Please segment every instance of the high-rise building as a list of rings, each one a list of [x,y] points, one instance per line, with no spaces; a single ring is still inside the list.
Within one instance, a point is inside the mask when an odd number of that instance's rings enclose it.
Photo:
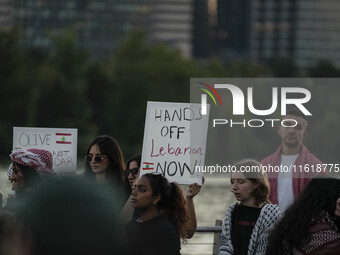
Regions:
[[[195,0],[193,3],[193,9],[194,7],[193,16],[193,58],[204,58],[208,57],[211,53],[211,39],[209,36],[208,10],[207,0]]]
[[[12,25],[12,1],[10,0],[0,0],[0,29],[7,29],[11,27]]]
[[[296,41],[299,35],[302,32],[297,23],[299,14],[300,15],[304,12],[300,9],[298,9],[298,2],[301,0],[295,1],[281,1],[259,0],[252,1],[252,17],[250,39],[250,50],[251,58],[257,61],[261,61],[269,58],[278,57],[291,58],[297,61],[296,49]]]
[[[149,28],[150,36],[152,40],[160,42],[164,42],[171,47],[175,48],[180,50],[184,56],[188,57],[192,57],[192,43],[193,21],[193,5],[192,0],[152,0],[150,6],[151,13],[150,14],[150,21]]]
[[[96,58],[108,56],[127,32],[134,27],[146,27],[148,23],[149,8],[146,0],[121,0],[115,1],[97,0],[93,1],[89,0],[61,0],[57,1],[51,0],[14,0],[14,20],[16,25],[20,27],[24,37],[24,46],[32,48],[50,48],[50,35],[63,29],[68,28],[74,29],[78,36],[79,45],[84,48],[91,50]]]
[[[271,58],[281,57],[286,58],[292,58],[300,67],[305,68],[311,67],[321,60],[328,60],[332,62],[337,66],[340,66],[340,2],[335,0],[229,0],[218,0],[218,25],[216,31],[218,35],[216,47],[220,55],[228,59],[237,58],[244,58],[258,62]]]
[[[146,31],[151,41],[162,42],[181,51],[186,56],[190,57],[192,50],[192,0],[171,1],[161,0],[47,0],[14,0],[14,10],[13,12],[15,24],[22,28],[22,32],[24,36],[24,44],[26,47],[50,49],[50,40],[48,35],[66,28],[71,28],[75,30],[78,36],[78,41],[81,46],[86,49],[90,49],[93,53],[95,58],[102,58],[108,56],[112,51],[124,38],[129,31],[134,28],[141,28]]]
[[[227,1],[218,1],[217,8],[217,23],[215,31],[215,39],[216,47],[219,56],[230,59],[240,58],[244,59],[249,57],[250,38],[251,20],[251,0],[229,0]]]

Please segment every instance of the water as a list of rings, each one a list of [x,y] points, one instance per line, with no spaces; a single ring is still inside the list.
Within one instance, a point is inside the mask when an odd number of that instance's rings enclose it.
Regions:
[[[223,220],[227,209],[235,200],[230,191],[230,183],[229,179],[225,177],[221,178],[206,178],[205,183],[200,192],[194,199],[198,226],[214,226],[216,218]],[[206,243],[213,243],[213,234],[200,233],[196,233],[193,238],[188,240],[187,244],[182,244],[181,255],[187,255],[192,254],[199,255],[212,254],[212,245],[206,245]],[[7,176],[7,167],[1,166],[0,169],[0,191],[3,196],[4,204],[6,199],[11,192],[11,186]],[[184,185],[182,187],[184,194],[186,191],[188,186]]]
[[[8,196],[11,192],[11,186],[7,176],[7,169],[9,168],[2,166],[0,166],[0,193],[1,193],[3,197],[3,200],[5,203]]]
[[[224,220],[225,215],[228,208],[231,204],[235,202],[234,197],[230,191],[231,190],[230,181],[228,178],[207,178],[205,183],[200,192],[194,199],[195,206],[198,226],[214,226],[216,219]],[[181,255],[192,254],[199,255],[212,254],[212,245],[199,245],[195,243],[205,243],[213,244],[213,234],[201,233],[196,233],[192,239],[189,239],[187,244],[182,244]],[[183,187],[183,191],[186,191],[186,187],[187,186]]]

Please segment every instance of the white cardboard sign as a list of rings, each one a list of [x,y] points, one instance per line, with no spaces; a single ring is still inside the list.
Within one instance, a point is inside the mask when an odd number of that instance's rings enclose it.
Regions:
[[[177,103],[153,102],[148,102],[147,106],[143,145],[141,167],[140,175],[152,172],[162,173],[170,182],[176,182],[180,184],[190,184],[196,182],[201,185],[202,173],[194,171],[196,166],[204,166],[208,121],[209,115],[201,115],[201,104]],[[207,111],[209,114],[209,104]]]
[[[53,159],[53,169],[56,174],[61,175],[67,175],[76,173],[77,161],[77,129],[48,128],[15,127],[13,129],[13,150],[18,150],[34,148],[47,150],[51,152]]]

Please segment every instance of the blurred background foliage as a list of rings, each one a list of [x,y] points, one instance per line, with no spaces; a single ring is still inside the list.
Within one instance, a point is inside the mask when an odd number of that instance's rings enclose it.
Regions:
[[[91,58],[91,53],[78,48],[76,34],[71,30],[65,30],[58,34],[51,35],[54,49],[48,52],[37,49],[33,50],[21,47],[18,29],[14,28],[7,31],[0,31],[0,84],[1,88],[0,99],[0,152],[1,158],[6,158],[12,147],[13,126],[32,127],[78,128],[78,154],[83,155],[87,146],[97,135],[107,134],[116,138],[122,147],[125,158],[141,152],[143,139],[145,113],[147,101],[189,102],[189,82],[191,77],[309,77],[340,77],[340,71],[328,62],[321,62],[309,70],[300,70],[291,59],[271,59],[261,66],[243,61],[224,63],[217,59],[209,59],[205,61],[184,58],[179,52],[163,45],[150,43],[143,31],[138,30],[132,31],[117,49],[104,60],[96,61]],[[338,114],[332,112],[324,116],[325,121],[334,127],[334,133],[338,133]],[[333,104],[339,109],[339,101],[335,97]],[[243,143],[238,138],[234,137],[236,144]],[[272,142],[276,146],[278,141],[274,138]],[[249,139],[249,135],[243,135],[243,139]],[[322,131],[322,125],[315,127]]]

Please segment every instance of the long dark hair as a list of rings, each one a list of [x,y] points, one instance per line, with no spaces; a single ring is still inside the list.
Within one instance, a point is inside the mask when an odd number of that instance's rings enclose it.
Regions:
[[[169,183],[167,179],[161,175],[149,174],[142,175],[149,180],[152,191],[154,196],[160,195],[161,197],[160,201],[156,205],[157,209],[175,226],[179,234],[182,239],[186,239],[187,235],[188,223],[188,219],[189,219],[185,204],[186,203],[181,190],[177,183]]]
[[[36,171],[36,170],[28,166],[22,165],[15,162],[12,163],[15,165],[21,170],[25,184],[24,190],[25,189],[29,189],[34,187],[42,183],[42,180],[40,176]],[[19,191],[20,193],[20,190]]]
[[[126,167],[129,168],[129,166],[132,161],[136,161],[137,162],[137,166],[140,167],[141,163],[141,154],[136,154],[132,156],[127,162]]]
[[[105,173],[108,183],[116,183],[121,184],[124,180],[124,176],[123,172],[125,168],[124,160],[122,152],[118,143],[115,139],[110,136],[106,135],[102,135],[93,140],[86,151],[86,155],[89,154],[90,149],[92,146],[97,144],[99,148],[101,154],[108,156],[110,162],[108,168]],[[85,175],[90,176],[95,176],[92,170],[89,162],[85,161],[84,167],[85,169]]]
[[[267,250],[267,255],[292,254],[293,247],[300,248],[301,240],[309,240],[309,229],[312,218],[316,220],[320,220],[320,212],[325,211],[332,217],[335,217],[336,201],[340,196],[340,180],[334,178],[320,177],[314,178],[308,183],[298,198],[286,211],[283,217],[271,234],[268,241],[269,244]]]

